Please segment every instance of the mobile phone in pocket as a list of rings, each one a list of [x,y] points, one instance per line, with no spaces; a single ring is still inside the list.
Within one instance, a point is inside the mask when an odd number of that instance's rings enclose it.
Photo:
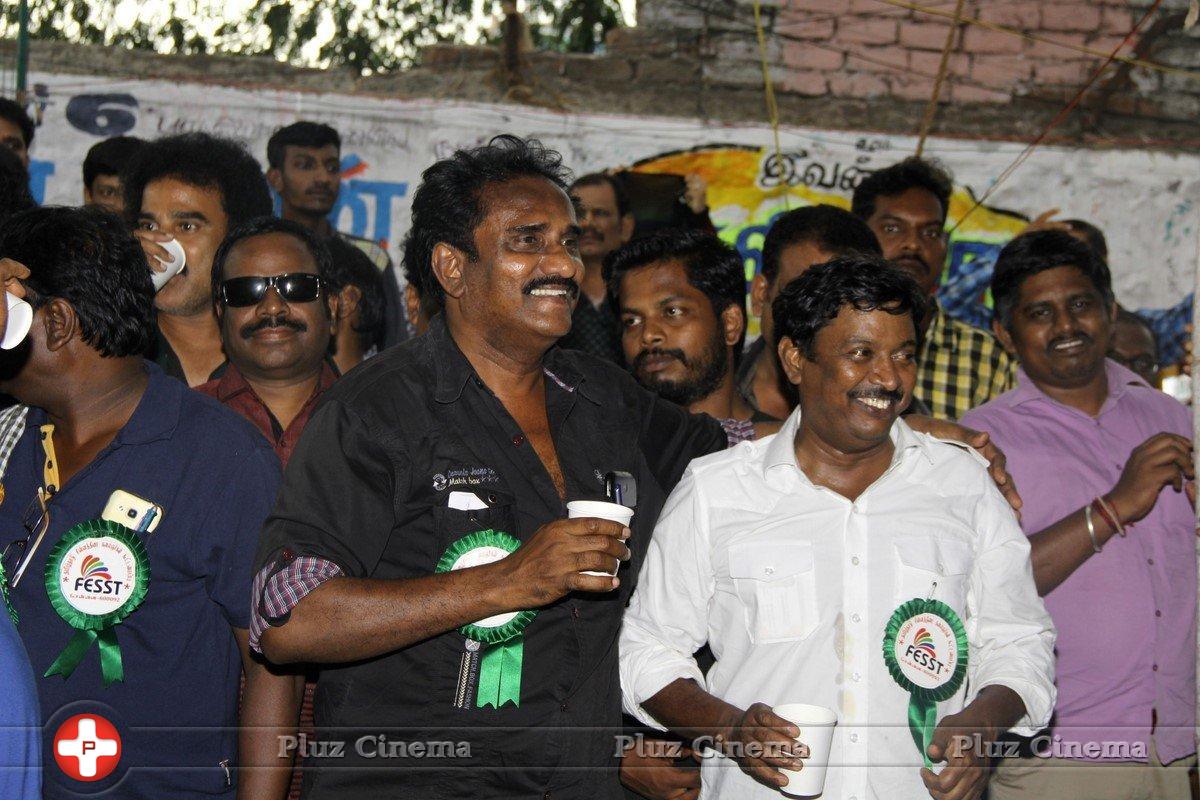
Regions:
[[[122,489],[118,489],[112,493],[101,515],[102,519],[118,523],[138,532],[152,533],[157,527],[163,516],[163,510],[161,506]]]

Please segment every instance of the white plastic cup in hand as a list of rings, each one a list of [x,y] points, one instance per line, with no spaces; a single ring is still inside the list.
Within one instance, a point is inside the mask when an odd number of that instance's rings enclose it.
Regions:
[[[772,709],[775,714],[797,726],[801,732],[796,741],[808,747],[809,757],[802,759],[803,768],[799,770],[783,770],[790,782],[780,790],[786,795],[800,797],[816,796],[823,792],[837,715],[830,708],[806,704],[782,704]]]
[[[567,503],[569,518],[597,518],[616,522],[628,527],[635,510],[616,503],[599,501],[572,501]],[[581,574],[597,576],[615,576],[615,571],[611,573],[587,570]]]
[[[26,337],[31,327],[34,313],[30,304],[10,292],[6,292],[7,310],[7,322],[0,345],[0,349],[9,350],[19,345]]]
[[[151,277],[155,292],[160,291],[170,279],[182,271],[186,264],[186,254],[179,242],[175,238],[161,243],[161,246],[171,254],[172,259],[168,261],[155,257],[165,269],[161,271],[151,269]]]

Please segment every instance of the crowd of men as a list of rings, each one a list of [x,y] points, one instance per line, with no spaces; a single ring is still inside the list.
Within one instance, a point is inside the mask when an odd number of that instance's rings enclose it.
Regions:
[[[0,672],[10,689],[0,725],[0,791],[5,797],[240,798],[776,798],[805,763],[808,733],[774,709],[790,702],[828,707],[838,716],[824,798],[1185,798],[1196,759],[1196,548],[1190,414],[1155,386],[1160,362],[1154,325],[1116,305],[1102,232],[1042,215],[985,267],[995,314],[970,325],[943,291],[951,176],[935,162],[912,157],[867,176],[846,210],[823,204],[779,213],[765,236],[761,269],[747,286],[744,258],[716,234],[692,180],[692,225],[639,232],[624,185],[611,173],[572,178],[559,153],[507,134],[432,164],[422,175],[398,267],[377,243],[337,232],[330,219],[340,188],[340,137],[329,125],[300,121],[274,132],[262,167],[241,144],[204,133],[103,140],[85,158],[83,207],[37,207],[25,173],[35,128],[18,105],[0,100],[0,281],[35,310],[27,338],[0,359],[0,544],[3,548]],[[961,668],[922,729],[887,651],[892,619],[912,602],[928,603],[956,634]],[[119,749],[72,761],[62,731],[84,741],[83,716],[119,734]],[[629,523],[567,513],[572,500],[610,501],[633,510]],[[156,291],[152,276],[170,270],[181,248],[185,265]],[[763,333],[746,346],[752,314]]]

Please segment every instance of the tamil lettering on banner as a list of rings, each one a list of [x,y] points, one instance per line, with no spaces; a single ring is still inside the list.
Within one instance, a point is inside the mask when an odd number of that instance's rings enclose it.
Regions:
[[[107,136],[126,134],[150,138],[169,133],[200,130],[239,139],[263,162],[272,130],[301,118],[333,124],[343,137],[342,194],[332,216],[338,229],[385,243],[395,257],[408,225],[412,194],[425,167],[461,147],[474,146],[503,131],[536,138],[560,151],[575,173],[630,166],[637,171],[701,175],[708,182],[710,213],[722,236],[745,255],[748,279],[757,270],[763,235],[776,215],[790,208],[818,202],[848,207],[852,191],[869,173],[911,154],[916,142],[910,137],[783,128],[777,155],[769,128],[753,124],[728,125],[692,120],[597,114],[563,114],[541,109],[441,100],[405,100],[204,84],[34,73],[33,107],[39,128],[32,152],[31,185],[39,201],[74,204],[81,201],[81,164],[88,147]],[[946,282],[960,280],[1023,228],[1027,219],[1051,208],[1098,224],[1107,233],[1118,299],[1132,308],[1173,305],[1192,288],[1200,226],[1200,156],[1125,149],[1089,150],[1043,146],[953,233]],[[1018,142],[930,139],[926,151],[954,172],[957,182],[950,210],[951,221],[959,219],[1025,146]]]

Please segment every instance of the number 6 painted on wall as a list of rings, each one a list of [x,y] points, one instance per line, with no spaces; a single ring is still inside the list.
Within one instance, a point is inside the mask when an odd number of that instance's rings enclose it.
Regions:
[[[134,109],[138,108],[138,101],[134,96],[124,93],[114,94],[92,94],[76,95],[69,100],[66,107],[66,117],[72,126],[88,134],[105,137],[121,135],[129,132],[136,126],[137,118]]]

